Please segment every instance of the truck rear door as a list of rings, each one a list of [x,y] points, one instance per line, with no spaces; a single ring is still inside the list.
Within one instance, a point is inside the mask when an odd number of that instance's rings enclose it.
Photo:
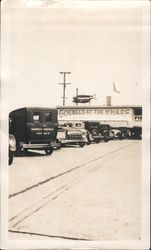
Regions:
[[[29,131],[29,141],[31,141],[33,143],[41,143],[39,142],[43,141],[43,132],[42,121],[43,119],[41,111],[35,111],[35,110],[31,112],[30,118],[30,122],[28,127]]]
[[[48,143],[54,139],[56,138],[57,130],[57,111],[53,110],[52,110],[36,109],[38,110],[34,110],[30,111],[30,123],[28,123],[29,139],[30,142],[33,143],[41,144]]]

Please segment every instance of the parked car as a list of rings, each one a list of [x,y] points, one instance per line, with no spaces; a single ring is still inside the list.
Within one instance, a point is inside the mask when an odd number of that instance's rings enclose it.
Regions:
[[[94,139],[92,135],[88,130],[84,128],[85,124],[84,126],[84,122],[76,121],[72,122],[74,121],[70,122],[61,123],[60,126],[61,127],[71,128],[76,129],[82,132],[83,138],[85,142],[85,144],[89,145],[91,142],[94,142]]]
[[[23,150],[27,151],[28,149],[32,149],[45,150],[46,154],[52,154],[53,150],[53,145],[56,141],[57,133],[58,122],[57,117],[57,111],[56,109],[46,108],[27,107],[19,109],[13,111],[9,114],[10,120],[11,120],[9,129],[10,133],[14,135],[16,140],[16,145],[17,151]]]
[[[120,130],[116,128],[111,128],[109,132],[109,138],[110,140],[119,139],[121,140],[122,138],[122,134]]]
[[[125,127],[121,127],[115,128],[111,127],[110,132],[109,131],[110,140],[117,139],[121,140],[125,139],[129,139],[131,136],[130,131],[129,129]]]
[[[91,133],[93,137],[95,142],[98,143],[102,140],[105,140],[103,141],[108,142],[109,140],[109,130],[110,128],[108,124],[100,124],[100,122],[88,121],[84,122],[85,124],[85,129],[86,129]]]
[[[81,131],[76,129],[64,127],[59,127],[58,129],[57,138],[58,140],[61,144],[61,146],[68,145],[80,145],[78,146],[83,147],[85,144],[85,140],[83,135]]]
[[[99,143],[101,141],[102,137],[102,136],[99,130],[100,123],[98,122],[86,121],[85,123],[84,121],[85,129],[86,129],[91,133],[94,139],[94,142]]]
[[[118,127],[118,128],[121,133],[121,139],[129,139],[131,135],[130,132],[129,128],[125,127]]]
[[[84,129],[79,129],[82,133],[85,143],[85,144],[90,145],[93,141],[94,143],[94,139],[92,135],[88,130]]]
[[[9,134],[9,158],[8,163],[10,166],[13,162],[14,154],[16,150],[16,142],[15,137],[11,134]]]
[[[102,136],[102,139],[106,142],[108,142],[110,138],[110,134],[109,136],[110,132],[110,125],[108,124],[100,124],[99,129],[100,132]]]
[[[130,129],[130,135],[132,139],[142,139],[142,127],[133,126],[135,127],[131,128]]]

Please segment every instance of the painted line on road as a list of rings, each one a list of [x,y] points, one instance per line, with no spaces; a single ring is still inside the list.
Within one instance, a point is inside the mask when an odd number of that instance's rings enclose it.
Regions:
[[[85,172],[81,174],[77,177],[73,179],[69,182],[60,187],[59,188],[48,195],[44,197],[39,201],[34,204],[33,204],[22,211],[8,221],[13,222],[13,225],[10,225],[11,228],[15,228],[15,227],[26,219],[30,217],[30,216],[34,214],[44,207],[52,201],[56,199],[65,192],[67,191],[74,185],[81,181],[81,178],[86,178],[86,176],[103,167],[105,162],[107,161],[113,160],[111,159],[107,159],[102,162],[101,166],[100,167],[100,163],[98,163]],[[53,195],[54,195],[51,199],[49,197]],[[19,219],[15,222],[13,221],[17,219]],[[44,200],[48,200],[45,202],[44,204]],[[62,192],[57,192],[60,191]],[[38,207],[37,205],[38,203]]]
[[[73,237],[61,236],[45,234],[33,232],[23,231],[14,230],[10,230],[8,231],[12,233],[27,234],[32,235],[45,237],[54,238],[58,238],[72,240],[79,240],[82,241],[80,240],[89,241],[89,239],[83,238],[77,238]]]
[[[38,211],[46,205],[51,201],[54,200],[60,196],[65,191],[69,190],[69,187],[74,185],[75,184],[79,182],[80,181],[75,181],[78,179],[84,176],[84,177],[92,172],[94,172],[96,166],[98,169],[98,164],[95,166],[94,166],[90,169],[77,177],[73,179],[69,182],[60,187],[51,193],[44,197],[39,201],[38,201],[34,204],[33,204],[26,208],[22,211],[16,215],[12,217],[9,221],[9,222],[13,221],[19,217],[20,216],[27,212],[27,211],[31,209],[33,210],[35,205],[36,207],[38,205],[34,211],[30,212],[31,213],[25,216],[15,224],[14,223],[13,227],[20,223],[22,221],[27,218],[31,215]],[[54,195],[51,199],[44,203],[43,203],[45,199],[51,198],[49,197],[53,195]],[[57,192],[60,191],[62,192],[59,193],[58,195]],[[40,202],[42,202],[42,205],[40,205]],[[103,167],[103,165],[100,166]],[[64,190],[62,191],[61,190]]]

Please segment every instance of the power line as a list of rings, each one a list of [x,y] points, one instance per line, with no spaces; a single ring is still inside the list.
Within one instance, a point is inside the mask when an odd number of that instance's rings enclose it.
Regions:
[[[13,64],[11,64],[11,68],[12,67],[18,71],[19,73],[23,75],[27,78],[34,83],[39,84],[40,84],[42,83],[32,78],[26,73],[21,69],[17,67],[19,66],[17,66]],[[48,83],[47,82],[47,84],[48,84]]]

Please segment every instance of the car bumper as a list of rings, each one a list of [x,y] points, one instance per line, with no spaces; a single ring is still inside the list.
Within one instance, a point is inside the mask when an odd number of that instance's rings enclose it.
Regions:
[[[83,140],[69,140],[63,139],[65,140],[60,140],[61,144],[72,144],[85,143],[85,141]]]
[[[46,149],[49,148],[54,146],[51,144],[22,144],[22,148],[25,149]]]

